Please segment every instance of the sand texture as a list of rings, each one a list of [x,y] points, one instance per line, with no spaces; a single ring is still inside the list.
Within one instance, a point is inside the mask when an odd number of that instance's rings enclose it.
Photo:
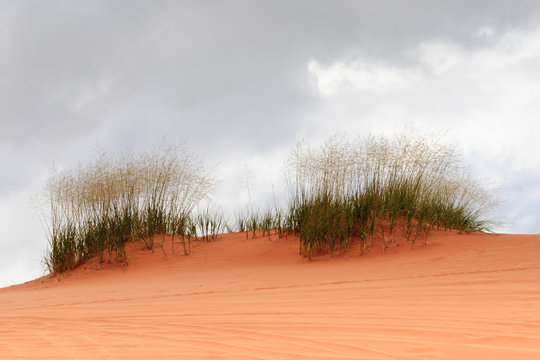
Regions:
[[[243,234],[226,234],[211,243],[194,243],[192,256],[183,256],[180,249],[173,255],[166,239],[165,253],[159,248],[153,253],[130,246],[130,266],[90,263],[65,275],[40,279],[26,284],[0,290],[0,359],[161,359],[165,358],[206,359],[540,359],[540,235],[468,235],[451,232],[433,232],[426,245],[418,244],[413,250],[407,241],[383,254],[381,248],[376,246],[366,255],[360,256],[356,246],[342,256],[320,257],[307,261],[298,255],[298,241],[294,238],[282,239],[262,237],[247,240]]]

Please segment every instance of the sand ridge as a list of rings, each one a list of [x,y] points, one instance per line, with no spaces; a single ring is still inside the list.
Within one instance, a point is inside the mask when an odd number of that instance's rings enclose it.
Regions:
[[[321,257],[308,261],[298,255],[298,242],[296,238],[259,237],[246,239],[245,234],[227,234],[210,243],[195,243],[191,256],[183,256],[179,247],[173,256],[167,237],[164,243],[166,256],[158,247],[154,253],[140,250],[134,243],[129,249],[130,266],[89,263],[65,275],[44,278],[25,284],[0,290],[0,352],[5,359],[45,358],[110,359],[174,358],[197,359],[474,359],[536,359],[540,358],[540,235],[510,235],[460,234],[456,232],[433,232],[426,246],[419,244],[413,248],[405,241],[383,254],[378,245],[362,257],[357,246],[341,256]]]

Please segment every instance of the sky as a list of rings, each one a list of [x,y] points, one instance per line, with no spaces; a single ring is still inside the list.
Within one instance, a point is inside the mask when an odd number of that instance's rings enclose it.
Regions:
[[[161,141],[182,143],[199,156],[221,182],[211,199],[229,215],[250,201],[263,207],[283,192],[282,169],[289,154],[299,140],[316,145],[332,134],[346,134],[350,139],[375,134],[391,135],[409,129],[425,134],[442,132],[461,150],[465,166],[495,191],[500,205],[492,212],[499,231],[515,233],[540,233],[540,1],[439,1],[431,0],[279,1],[49,0],[0,0],[0,287],[22,282],[45,274],[42,260],[48,243],[40,213],[42,191],[53,169],[71,169],[94,159],[96,148],[104,148],[114,155],[127,149],[145,151]]]

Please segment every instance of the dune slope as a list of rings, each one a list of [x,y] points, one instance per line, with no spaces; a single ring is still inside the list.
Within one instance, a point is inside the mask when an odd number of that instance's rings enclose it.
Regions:
[[[166,239],[165,254],[159,249],[152,253],[130,247],[130,266],[88,264],[65,275],[40,279],[29,283],[0,290],[0,351],[2,358],[83,359],[108,358],[143,359],[154,358],[221,359],[540,359],[540,235],[462,235],[452,232],[434,232],[425,246],[417,245],[413,250],[407,242],[384,253],[375,246],[369,254],[361,256],[356,248],[339,257],[320,257],[308,262],[299,256],[297,239],[258,238],[246,240],[244,234],[228,234],[211,243],[196,243],[191,256],[172,254]]]

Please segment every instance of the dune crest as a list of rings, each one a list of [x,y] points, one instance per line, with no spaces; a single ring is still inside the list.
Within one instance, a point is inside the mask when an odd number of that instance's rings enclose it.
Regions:
[[[172,255],[169,238],[164,239],[164,252],[157,246],[154,252],[139,250],[135,243],[128,246],[129,266],[89,263],[66,274],[38,279],[32,282],[0,290],[0,348],[3,358],[67,358],[90,359],[100,358],[273,359],[456,359],[478,358],[501,359],[540,359],[540,267],[540,235],[509,235],[465,234],[433,231],[426,246],[418,245],[413,249],[403,239],[400,246],[391,248],[384,253],[375,245],[369,253],[360,256],[360,249],[354,246],[342,256],[315,257],[310,262],[298,255],[298,238],[260,237],[247,240],[244,234],[227,234],[210,243],[194,243],[193,254],[185,257],[180,250]]]

